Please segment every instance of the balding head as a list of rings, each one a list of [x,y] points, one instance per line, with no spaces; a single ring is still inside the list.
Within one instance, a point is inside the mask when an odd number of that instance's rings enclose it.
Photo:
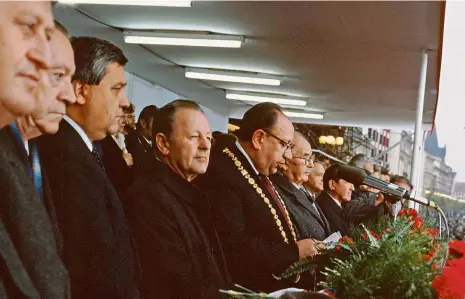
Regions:
[[[287,169],[283,172],[289,180],[294,183],[300,186],[309,179],[310,172],[313,167],[313,161],[314,157],[312,153],[312,149],[310,144],[304,135],[296,131],[294,134],[294,140],[293,138],[294,147],[292,151],[292,159],[286,159],[286,163]]]

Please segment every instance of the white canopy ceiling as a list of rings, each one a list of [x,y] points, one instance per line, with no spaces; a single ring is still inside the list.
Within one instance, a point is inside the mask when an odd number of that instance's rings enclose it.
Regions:
[[[183,96],[194,99],[216,111],[239,118],[250,104],[225,99],[225,90],[242,90],[277,93],[310,98],[305,109],[325,112],[324,120],[311,120],[312,123],[385,127],[390,128],[413,128],[421,60],[421,49],[430,49],[424,116],[424,123],[432,123],[437,96],[442,24],[443,2],[366,2],[299,2],[283,1],[279,2],[247,1],[194,1],[193,7],[187,8],[94,5],[56,6],[56,18],[68,28],[72,35],[91,35],[106,39],[121,47],[130,60],[128,70],[137,75]],[[202,31],[245,36],[245,42],[242,48],[236,49],[165,46],[144,46],[123,43],[123,29]],[[267,86],[188,79],[184,77],[184,67],[196,67],[257,72],[283,76],[282,86]]]

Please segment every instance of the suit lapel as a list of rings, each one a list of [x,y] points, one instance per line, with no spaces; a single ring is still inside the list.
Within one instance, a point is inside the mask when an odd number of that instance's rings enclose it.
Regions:
[[[315,210],[313,206],[307,197],[304,191],[297,189],[285,176],[281,174],[277,174],[277,178],[283,190],[291,195],[290,197],[296,200],[300,205],[311,213],[325,228],[329,227],[328,223],[322,219],[322,217],[317,213],[321,211]],[[322,211],[320,215],[323,215]]]

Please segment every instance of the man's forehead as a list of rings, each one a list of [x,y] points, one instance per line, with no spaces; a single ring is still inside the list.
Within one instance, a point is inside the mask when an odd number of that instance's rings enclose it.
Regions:
[[[118,84],[120,84],[124,86],[127,84],[126,79],[124,75],[124,67],[118,63],[114,62],[109,64],[106,67],[106,72],[101,82],[101,83],[113,85]]]
[[[52,62],[52,69],[63,69],[70,73],[75,73],[74,53],[70,42],[68,38],[61,32],[57,30],[53,35],[51,42],[52,49],[53,53]]]
[[[21,17],[21,16],[34,18],[40,23],[44,25],[48,30],[53,31],[55,27],[51,7],[51,1],[2,1],[0,4],[0,9],[15,17]]]
[[[283,115],[279,115],[277,121],[275,125],[275,130],[280,133],[278,134],[282,137],[281,138],[289,141],[293,141],[294,137],[294,128],[291,121],[285,116]]]

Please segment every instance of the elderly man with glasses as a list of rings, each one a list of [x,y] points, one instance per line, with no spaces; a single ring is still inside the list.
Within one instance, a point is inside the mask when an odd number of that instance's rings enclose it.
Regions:
[[[321,241],[330,235],[330,229],[329,224],[323,213],[316,203],[314,199],[302,185],[308,181],[315,157],[312,153],[311,145],[301,133],[295,131],[295,136],[293,141],[295,145],[292,151],[292,158],[286,160],[286,166],[284,170],[272,176],[271,180],[275,185],[285,204],[296,227],[297,238],[302,239],[311,238]]]
[[[291,122],[278,105],[270,103],[262,103],[254,106],[246,112],[242,120],[240,129],[236,132],[237,139],[230,135],[219,135],[211,152],[210,164],[206,173],[193,181],[209,196],[213,209],[212,214],[223,248],[230,273],[234,282],[256,290],[268,292],[292,285],[293,281],[273,279],[273,274],[278,275],[295,261],[317,254],[314,241],[310,239],[298,240],[295,227],[285,203],[278,193],[268,176],[275,174],[279,166],[285,163],[285,159],[291,159],[291,148],[293,147],[294,129]]]

